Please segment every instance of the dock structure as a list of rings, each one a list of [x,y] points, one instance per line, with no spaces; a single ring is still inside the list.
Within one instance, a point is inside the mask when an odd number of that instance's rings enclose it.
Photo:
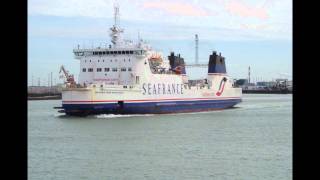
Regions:
[[[60,86],[29,86],[28,89],[28,96],[39,96],[50,95],[54,95],[61,94],[62,87]]]
[[[251,94],[254,93],[259,94],[257,93],[264,94],[288,94],[292,93],[292,80],[284,79],[277,79],[274,81],[262,81],[254,83],[250,82],[249,84],[249,79],[239,79],[235,81],[235,87],[239,87],[242,88],[242,92],[245,93]]]
[[[28,89],[28,100],[44,100],[57,99],[61,99],[61,93],[62,87],[60,86],[29,86]]]

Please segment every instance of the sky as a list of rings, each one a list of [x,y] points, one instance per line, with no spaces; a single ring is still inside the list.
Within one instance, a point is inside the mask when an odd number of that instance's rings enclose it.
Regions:
[[[138,40],[138,34],[155,49],[161,51],[166,57],[172,51],[179,53],[185,58],[186,63],[192,64],[195,60],[195,43],[194,38],[196,33],[199,37],[199,63],[208,63],[209,56],[214,50],[222,53],[226,58],[227,73],[235,79],[247,78],[249,65],[251,69],[251,80],[271,80],[277,78],[291,78],[292,74],[292,1],[288,0],[116,0],[120,7],[120,26],[124,28],[124,39]],[[81,47],[103,46],[110,44],[109,29],[113,24],[113,8],[114,0],[28,0],[28,85],[37,85],[40,77],[40,85],[48,85],[48,76],[52,71],[54,84],[62,82],[58,75],[60,66],[64,65],[77,79],[79,72],[79,61],[73,58],[72,51],[79,43]],[[207,68],[188,68],[187,73],[191,79],[206,78]]]

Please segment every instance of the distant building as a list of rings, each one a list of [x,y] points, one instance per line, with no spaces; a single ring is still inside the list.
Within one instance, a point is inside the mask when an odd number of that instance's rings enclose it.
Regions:
[[[239,79],[235,81],[235,85],[236,87],[240,87],[244,90],[287,90],[292,91],[292,81],[290,81],[287,79],[276,79],[276,81],[261,81],[256,83],[248,83],[248,80],[246,79]]]
[[[287,79],[276,79],[276,85],[273,87],[280,89],[289,89],[287,90],[291,89],[292,91],[292,81],[290,81]]]
[[[246,79],[238,79],[237,81],[236,79],[235,86],[237,87],[241,87],[246,85],[247,83],[248,85],[248,80]]]
[[[253,83],[249,83],[248,79],[239,79],[235,81],[235,86],[237,87],[241,87],[243,89],[248,90],[252,90],[256,88],[256,85]]]
[[[287,86],[288,90],[292,91],[292,86],[293,88],[292,81],[288,81],[287,84]]]
[[[270,90],[274,87],[276,86],[277,82],[273,81],[263,81],[261,82],[257,82],[256,85],[258,90]]]

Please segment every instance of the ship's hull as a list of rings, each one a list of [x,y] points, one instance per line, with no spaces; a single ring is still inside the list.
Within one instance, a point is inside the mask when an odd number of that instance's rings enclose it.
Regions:
[[[152,101],[116,101],[112,102],[108,101],[105,102],[101,101],[74,102],[64,103],[63,106],[64,111],[67,115],[71,115],[82,116],[93,114],[164,114],[173,113],[196,112],[209,111],[230,108],[237,104],[241,102],[241,98],[237,97],[233,97],[231,98],[203,99],[196,99],[178,100]]]

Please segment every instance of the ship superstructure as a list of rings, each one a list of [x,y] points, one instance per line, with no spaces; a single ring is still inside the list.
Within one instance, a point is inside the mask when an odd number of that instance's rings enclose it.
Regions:
[[[123,40],[121,35],[124,31],[119,25],[119,8],[116,4],[114,8],[115,12],[114,17],[114,25],[110,29],[111,44],[106,48],[99,47],[88,49],[78,48],[73,50],[76,59],[80,60],[80,70],[78,83],[70,82],[66,81],[66,86],[62,92],[62,107],[64,112],[69,115],[83,115],[104,113],[121,114],[169,113],[186,112],[204,111],[228,108],[233,106],[241,101],[242,89],[233,87],[233,81],[226,73],[225,58],[213,51],[209,58],[207,78],[199,82],[189,81],[186,72],[184,58],[179,54],[172,53],[166,57],[161,53],[154,50],[140,39],[138,43]]]

